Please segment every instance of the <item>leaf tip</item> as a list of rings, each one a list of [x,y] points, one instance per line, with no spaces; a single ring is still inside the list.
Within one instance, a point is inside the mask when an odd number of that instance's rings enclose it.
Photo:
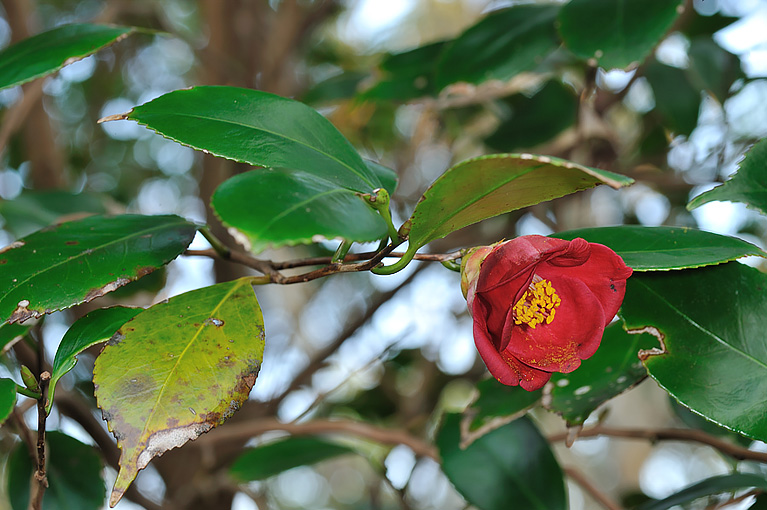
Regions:
[[[100,118],[97,122],[99,124],[106,122],[118,120],[128,120],[130,112],[126,112],[126,113],[111,115]]]

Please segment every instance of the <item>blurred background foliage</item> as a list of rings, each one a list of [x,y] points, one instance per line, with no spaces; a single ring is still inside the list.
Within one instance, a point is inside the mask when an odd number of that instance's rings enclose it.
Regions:
[[[0,246],[58,220],[99,212],[175,213],[198,222],[209,221],[217,234],[234,245],[206,205],[217,184],[248,167],[197,153],[130,122],[95,123],[100,117],[121,113],[170,91],[198,84],[234,85],[259,89],[302,100],[326,115],[365,156],[395,169],[401,180],[393,201],[395,223],[406,220],[425,188],[453,163],[486,153],[527,151],[560,157],[634,177],[638,183],[621,192],[603,187],[489,220],[430,244],[433,252],[491,243],[511,236],[617,224],[694,226],[743,238],[765,248],[766,220],[735,203],[710,203],[690,213],[684,208],[688,200],[732,173],[743,153],[756,139],[767,136],[767,3],[762,0],[698,0],[685,2],[686,9],[644,63],[631,71],[603,69],[582,61],[544,32],[537,34],[542,52],[534,65],[498,79],[453,84],[433,70],[445,46],[492,11],[523,1],[469,0],[1,0],[0,47],[65,23],[91,21],[154,28],[158,34],[133,36],[65,68],[48,79],[0,91]],[[268,339],[264,365],[249,402],[231,422],[273,415],[285,421],[309,417],[358,418],[423,435],[433,433],[440,410],[464,408],[486,371],[474,350],[470,322],[458,285],[458,274],[415,262],[405,272],[386,278],[365,274],[343,275],[298,286],[258,288]],[[171,502],[175,508],[360,508],[460,509],[466,505],[431,459],[417,458],[405,445],[391,449],[349,441],[364,457],[348,455],[240,486],[220,474],[237,453],[189,448],[169,452],[139,475],[137,487],[149,500]],[[728,462],[706,447],[675,443],[652,444],[599,438],[555,449],[561,463],[579,466],[602,491],[625,502],[666,496],[699,479],[728,471]],[[87,305],[47,317],[41,327],[50,356],[69,324],[91,309],[119,301],[145,306],[181,292],[238,276],[241,267],[183,256],[165,270]],[[646,382],[597,411],[609,425],[703,427],[701,420],[672,406],[653,382]],[[91,357],[62,381],[62,400],[48,425],[93,444],[76,412],[92,412]],[[331,253],[336,246],[326,244],[267,252],[262,257],[281,259]],[[560,418],[543,412],[533,415],[546,434],[563,430]],[[590,498],[570,482],[570,508],[594,508]],[[0,452],[9,452],[12,438],[0,429]],[[458,54],[451,65],[471,67],[471,56]],[[127,500],[120,508],[137,507]]]

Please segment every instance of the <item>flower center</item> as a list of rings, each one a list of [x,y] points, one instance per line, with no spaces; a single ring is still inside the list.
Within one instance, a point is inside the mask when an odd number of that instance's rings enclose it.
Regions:
[[[534,274],[533,279],[528,288],[517,303],[513,306],[513,316],[516,325],[526,324],[534,330],[536,325],[544,323],[549,324],[553,321],[556,309],[560,306],[561,300],[550,282]]]

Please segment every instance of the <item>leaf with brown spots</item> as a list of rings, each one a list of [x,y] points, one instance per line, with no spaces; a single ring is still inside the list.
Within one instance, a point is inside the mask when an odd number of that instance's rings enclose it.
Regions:
[[[0,289],[4,290],[0,298],[0,321],[19,322],[73,306],[99,297],[145,275],[166,264],[183,252],[192,240],[196,231],[195,225],[175,215],[157,216],[122,215],[113,217],[94,216],[45,228],[0,250]]]
[[[246,399],[255,381],[263,358],[264,340],[263,318],[249,278],[237,280],[191,291],[149,308],[122,326],[110,340],[96,361],[94,369],[95,392],[98,404],[121,449],[120,470],[110,498],[111,507],[118,502],[137,474],[154,457],[194,439],[228,419]]]

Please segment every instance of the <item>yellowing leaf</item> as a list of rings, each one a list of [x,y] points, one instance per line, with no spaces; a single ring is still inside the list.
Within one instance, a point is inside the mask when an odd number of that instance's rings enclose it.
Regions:
[[[98,404],[121,449],[120,468],[110,499],[110,507],[118,502],[137,474],[154,457],[194,439],[228,419],[246,399],[255,381],[263,358],[264,340],[263,317],[248,277],[182,294],[148,309],[124,325],[110,340],[96,361],[94,372],[95,391]]]

